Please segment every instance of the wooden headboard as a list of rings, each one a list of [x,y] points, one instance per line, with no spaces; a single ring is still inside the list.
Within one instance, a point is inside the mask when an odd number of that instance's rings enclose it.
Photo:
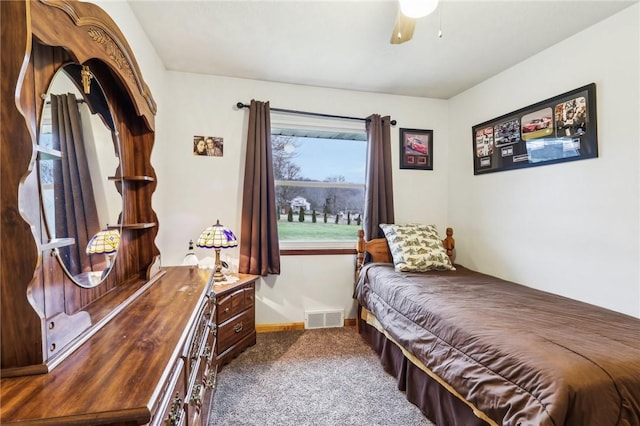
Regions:
[[[364,238],[364,230],[358,230],[358,239],[356,247],[357,256],[356,269],[356,279],[358,276],[360,271],[365,263],[365,253],[369,253],[370,257],[369,262],[392,263],[392,257],[386,238],[378,238],[367,241]],[[454,258],[455,241],[453,237],[453,229],[449,227],[450,228],[446,228],[446,238],[442,240],[445,249],[453,264]]]

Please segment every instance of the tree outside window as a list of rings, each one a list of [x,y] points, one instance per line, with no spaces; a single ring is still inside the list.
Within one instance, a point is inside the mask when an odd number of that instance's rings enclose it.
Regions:
[[[355,241],[361,223],[364,204],[364,173],[366,154],[366,141],[363,135],[357,135],[358,140],[342,138],[327,134],[331,138],[319,137],[315,131],[313,137],[272,135],[272,150],[276,195],[276,204],[278,211],[278,229],[280,241]]]

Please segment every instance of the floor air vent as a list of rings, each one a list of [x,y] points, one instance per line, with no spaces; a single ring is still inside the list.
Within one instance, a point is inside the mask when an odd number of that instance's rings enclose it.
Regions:
[[[305,329],[327,328],[334,327],[344,327],[344,310],[339,310],[334,310],[310,311],[305,311]]]

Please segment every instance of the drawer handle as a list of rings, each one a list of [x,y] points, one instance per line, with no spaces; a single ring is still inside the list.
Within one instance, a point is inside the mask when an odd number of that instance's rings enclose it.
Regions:
[[[215,389],[217,381],[217,366],[214,366],[214,367],[208,375],[205,382],[205,388],[209,390],[214,389]]]
[[[228,307],[227,306],[224,310],[225,313],[229,312],[230,308]]]
[[[199,409],[202,405],[202,397],[203,385],[199,384],[194,387],[192,395],[190,401],[191,404],[197,406]]]
[[[243,327],[243,323],[241,322],[237,324],[233,327],[235,333],[240,333],[242,331]]]
[[[208,345],[206,345],[202,355],[203,358],[208,359],[210,358],[212,354],[211,349]]]
[[[178,393],[176,393],[176,397],[174,398],[169,415],[169,421],[171,426],[177,426],[181,422],[182,412],[183,414],[182,407],[183,400],[180,398]]]

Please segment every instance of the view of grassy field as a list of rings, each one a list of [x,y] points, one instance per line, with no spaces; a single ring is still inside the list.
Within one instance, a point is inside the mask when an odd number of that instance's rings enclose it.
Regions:
[[[323,240],[356,240],[358,231],[361,227],[354,221],[349,225],[342,223],[336,224],[332,222],[324,223],[321,220],[315,223],[310,220],[303,222],[294,221],[289,223],[285,218],[278,220],[278,232],[280,241],[293,241],[300,240],[304,241]]]

